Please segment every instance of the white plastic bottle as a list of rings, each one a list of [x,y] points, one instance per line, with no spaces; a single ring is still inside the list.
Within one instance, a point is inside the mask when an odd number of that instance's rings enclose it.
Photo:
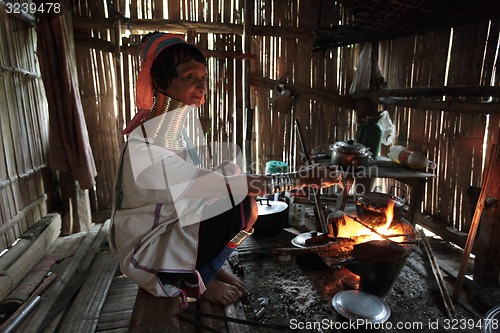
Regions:
[[[389,148],[389,152],[387,156],[393,161],[417,170],[430,168],[431,169],[435,169],[437,164],[432,161],[428,160],[426,156],[420,152],[414,151],[409,150],[403,146],[397,145]]]

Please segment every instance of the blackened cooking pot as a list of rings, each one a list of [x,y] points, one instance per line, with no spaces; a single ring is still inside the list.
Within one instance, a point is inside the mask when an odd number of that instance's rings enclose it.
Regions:
[[[339,141],[335,143],[330,146],[331,154],[331,164],[337,165],[341,167],[351,167],[366,166],[372,155],[368,148],[363,145],[359,143],[356,143],[352,140],[345,141]]]
[[[390,203],[394,203],[394,208],[393,212],[394,214],[393,219],[398,221],[403,217],[405,206],[404,201],[404,197],[399,197],[393,194],[395,187],[393,187],[389,194],[378,192],[371,192],[356,196],[356,214],[358,219],[367,224],[373,227],[377,227],[386,224],[386,211]]]
[[[268,199],[257,199],[258,212],[258,216],[257,220],[254,224],[254,236],[273,236],[279,233],[288,222],[288,204],[284,202],[280,201],[272,201]]]
[[[317,253],[302,253],[300,254],[295,254],[295,259],[298,266],[311,270],[326,270],[330,268]],[[309,231],[311,232],[302,233],[293,238],[291,242],[295,247],[300,248],[308,248],[306,241],[313,237],[322,235],[322,233],[315,231]]]

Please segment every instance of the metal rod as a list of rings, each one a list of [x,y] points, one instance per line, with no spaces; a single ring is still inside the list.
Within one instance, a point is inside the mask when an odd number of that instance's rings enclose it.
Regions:
[[[35,307],[41,300],[41,296],[36,296],[36,297],[32,299],[32,301],[27,304],[27,305],[10,323],[2,332],[5,333],[9,333],[14,332],[15,329]]]
[[[314,199],[317,211],[319,222],[323,233],[328,234],[329,234],[330,231],[328,227],[328,224],[325,217],[322,206],[321,201],[320,194],[321,190],[319,188],[317,189],[313,189],[314,195]]]
[[[254,321],[236,318],[229,317],[222,315],[218,315],[210,313],[207,313],[189,309],[185,309],[177,315],[183,319],[189,319],[185,314],[190,314],[197,317],[204,317],[222,321],[227,322],[231,322],[239,324],[277,330],[284,331],[292,331],[292,329],[288,326],[283,325],[279,324],[269,323],[265,323]]]
[[[301,126],[297,118],[296,117],[295,122],[296,128],[298,132],[299,139],[304,157],[306,161],[306,164],[310,162],[310,155],[307,147],[305,141],[302,130]]]
[[[313,190],[314,194],[314,201],[316,206],[319,222],[321,228],[323,233],[329,233],[329,229],[322,208],[320,195],[321,189],[316,189],[318,190]],[[304,156],[306,161],[306,165],[311,162],[311,159],[308,148],[307,148],[303,134],[302,129],[299,122],[297,118],[295,118],[295,122],[296,128],[298,132],[299,139]]]

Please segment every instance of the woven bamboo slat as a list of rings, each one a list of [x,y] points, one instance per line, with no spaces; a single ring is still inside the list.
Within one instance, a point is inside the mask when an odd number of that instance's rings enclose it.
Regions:
[[[236,144],[243,154],[244,149],[245,127],[244,128],[245,120],[244,100],[245,84],[244,86],[245,79],[243,67],[243,61],[237,61],[233,60],[235,68],[234,78],[235,80],[235,119],[236,127],[235,140]],[[235,50],[241,52],[243,51],[242,47],[243,43],[243,38],[237,35],[235,42]]]
[[[180,10],[179,1],[169,1],[168,4],[168,18],[171,19],[180,19]]]
[[[15,115],[18,110],[15,97],[16,88],[13,76],[16,75],[16,71],[6,71],[2,68],[19,68],[14,49],[13,41],[9,40],[9,36],[15,28],[14,24],[4,14],[5,24],[2,30],[2,45],[7,46],[1,49],[1,57],[3,89],[1,103],[2,120],[0,124],[2,128],[1,134],[2,138],[3,158],[4,162],[2,168],[4,172],[2,180],[6,186],[1,188],[2,194],[2,214],[3,218],[8,220],[14,216],[18,210],[16,206],[16,199],[19,195],[17,183],[16,164],[16,149],[18,149],[20,143],[16,143],[20,138],[16,131],[18,129]],[[13,243],[21,231],[17,225],[7,232],[3,240],[2,249],[5,249]],[[3,219],[2,224],[8,222]]]

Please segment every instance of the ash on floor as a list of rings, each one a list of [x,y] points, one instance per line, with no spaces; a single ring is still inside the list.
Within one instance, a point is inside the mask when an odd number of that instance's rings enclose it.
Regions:
[[[249,293],[248,297],[242,301],[247,318],[265,323],[280,324],[300,332],[353,332],[357,331],[388,332],[482,332],[483,321],[458,303],[454,303],[457,314],[454,320],[448,319],[437,284],[431,272],[422,274],[421,268],[427,265],[421,255],[413,250],[395,283],[393,288],[383,299],[388,303],[391,313],[390,318],[383,324],[362,326],[363,322],[350,322],[337,313],[332,304],[332,298],[337,292],[349,289],[339,276],[343,276],[339,269],[315,271],[298,266],[294,256],[281,257],[249,251],[238,255],[232,262],[233,268],[245,282]],[[277,332],[264,329],[259,332]],[[420,265],[420,269],[415,268]]]

